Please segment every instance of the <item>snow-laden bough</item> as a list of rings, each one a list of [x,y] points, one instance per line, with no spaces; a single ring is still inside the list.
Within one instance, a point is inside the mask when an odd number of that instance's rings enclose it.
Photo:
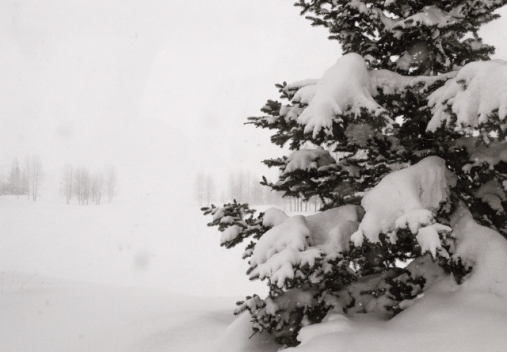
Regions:
[[[503,131],[507,128],[507,89],[507,61],[501,60],[492,60],[490,61],[480,61],[469,63],[460,69],[456,77],[447,81],[444,86],[434,91],[428,98],[428,105],[432,108],[433,116],[427,127],[427,131],[434,131],[444,123],[449,124],[452,120],[452,113],[457,117],[455,129],[459,131],[470,131],[477,128],[482,124],[494,121],[498,123]],[[494,120],[494,115],[499,116]]]
[[[273,284],[282,288],[287,279],[294,279],[295,267],[307,265],[311,267],[322,257],[333,259],[349,249],[350,237],[357,229],[364,212],[359,206],[347,205],[341,207],[330,209],[321,213],[305,217],[300,215],[289,217],[281,211],[276,209],[267,209],[266,214],[265,225],[275,225],[261,237],[255,247],[250,262],[250,278],[269,278]]]
[[[368,88],[370,85],[368,71],[364,59],[359,55],[355,53],[350,53],[340,58],[336,63],[324,73],[323,77],[316,82],[312,80],[307,81],[308,85],[301,86],[295,95],[293,101],[308,105],[297,119],[299,123],[305,125],[305,133],[313,132],[314,137],[318,134],[321,129],[330,129],[336,115],[347,113],[359,114],[363,107],[377,115],[385,111],[373,98]]]
[[[442,250],[439,238],[439,233],[447,233],[452,230],[447,226],[435,222],[435,213],[443,202],[447,200],[450,194],[450,188],[456,185],[456,178],[447,168],[443,159],[435,156],[430,156],[407,168],[393,172],[382,179],[380,183],[368,192],[362,199],[362,205],[366,212],[357,232],[353,233],[352,240],[356,246],[361,246],[365,238],[374,243],[379,242],[380,233],[388,234],[400,229],[407,228],[415,235],[424,253],[428,251],[435,255],[437,250]],[[392,240],[396,242],[396,236],[391,236]]]

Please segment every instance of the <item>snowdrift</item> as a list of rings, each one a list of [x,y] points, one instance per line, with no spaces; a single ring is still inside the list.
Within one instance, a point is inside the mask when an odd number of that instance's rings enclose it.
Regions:
[[[12,352],[64,352],[68,351],[83,352],[173,351],[184,352],[206,351],[211,343],[233,319],[229,309],[234,300],[230,298],[205,298],[178,294],[165,290],[130,288],[108,285],[88,284],[55,279],[50,277],[39,277],[20,288],[27,278],[13,273],[5,273],[5,282],[13,283],[14,290],[8,291],[4,290],[0,295],[0,350]],[[48,288],[35,284],[41,281],[53,283]]]
[[[409,300],[404,300],[400,304],[404,310],[390,320],[379,310],[348,311],[345,315],[341,305],[335,306],[320,323],[303,327],[297,337],[301,344],[286,351],[326,352],[331,351],[415,351],[504,351],[507,344],[507,271],[507,241],[498,233],[476,223],[466,206],[460,203],[452,214],[450,226],[437,223],[434,217],[438,205],[447,200],[456,180],[448,171],[443,160],[437,157],[428,157],[417,164],[389,174],[363,198],[363,208],[367,212],[359,225],[355,217],[358,230],[350,240],[361,247],[363,236],[374,242],[380,232],[387,233],[395,228],[406,227],[416,236],[424,255],[411,263],[411,271],[417,271],[427,279],[424,292]],[[286,218],[278,217],[280,221],[259,242],[259,247],[254,250],[252,264],[266,263],[292,246],[302,254],[319,248],[310,235],[319,231],[309,230],[313,218],[300,216]],[[276,350],[276,343],[262,335],[238,345],[238,338],[246,335],[251,323],[248,315],[243,314],[219,340],[216,351],[247,352]],[[471,271],[461,281],[430,262],[437,252],[456,262],[460,262]],[[325,224],[337,221],[342,215],[337,214],[331,218],[323,217],[328,211],[312,217],[320,216],[320,231],[331,233],[331,226],[325,231]],[[282,265],[277,260],[275,264],[262,274],[278,282]],[[445,236],[454,238],[454,250],[448,254],[439,244]],[[391,194],[399,195],[404,199],[392,198]],[[381,227],[372,226],[381,223]]]
[[[392,319],[387,321],[375,314],[357,314],[351,317],[334,312],[330,313],[323,323],[309,326],[302,329],[298,337],[302,344],[286,351],[305,352],[347,351],[369,352],[374,350],[380,352],[405,351],[420,352],[433,351],[437,352],[442,351],[476,352],[481,350],[490,352],[504,351],[507,344],[507,274],[507,241],[497,233],[476,223],[466,208],[461,207],[453,217],[452,230],[457,239],[457,252],[469,265],[473,266],[473,273],[459,286],[451,276],[445,276],[436,281],[404,311]],[[243,313],[218,340],[215,351],[245,352],[264,351],[275,351],[282,346],[276,344],[266,335],[250,340],[244,338],[252,331],[248,313]]]

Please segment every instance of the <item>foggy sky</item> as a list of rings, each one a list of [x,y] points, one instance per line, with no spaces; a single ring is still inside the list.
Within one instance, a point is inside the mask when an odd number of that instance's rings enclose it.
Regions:
[[[289,0],[148,1],[117,0],[85,1],[43,0],[9,1],[0,1],[0,66],[3,74],[0,83],[0,171],[8,169],[14,156],[21,159],[28,153],[41,155],[48,175],[48,189],[57,184],[61,166],[66,162],[100,169],[109,160],[117,166],[124,187],[138,188],[141,194],[155,191],[139,185],[150,183],[152,188],[165,183],[188,185],[189,176],[201,167],[223,177],[231,169],[260,167],[259,160],[284,154],[277,148],[269,145],[269,134],[243,124],[248,116],[257,115],[265,100],[279,98],[274,83],[319,77],[340,55],[339,44],[327,40],[327,30],[311,27]],[[482,35],[487,43],[497,45],[497,58],[506,58],[505,18],[488,25]]]

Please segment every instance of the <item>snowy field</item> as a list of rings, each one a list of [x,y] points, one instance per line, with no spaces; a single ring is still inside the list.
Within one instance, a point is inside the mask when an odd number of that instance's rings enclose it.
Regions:
[[[162,200],[119,202],[97,206],[68,206],[57,200],[33,203],[11,197],[0,197],[0,350],[27,352],[91,351],[95,352],[136,351],[159,351],[274,352],[281,347],[262,334],[248,340],[251,333],[248,313],[236,320],[232,313],[236,301],[251,293],[267,294],[261,282],[249,282],[245,274],[247,264],[240,259],[241,249],[225,250],[218,246],[220,236],[214,229],[205,227],[207,220],[194,205],[175,204]],[[424,294],[424,299],[415,301],[410,309],[388,322],[370,315],[350,317],[332,313],[327,322],[303,329],[302,343],[295,351],[327,352],[332,351],[457,351],[504,351],[507,344],[507,294],[501,250],[496,255],[476,257],[477,273],[474,279],[459,287],[447,280],[440,281]],[[498,244],[493,240],[478,252],[491,252],[488,246],[507,248],[503,242]],[[471,224],[464,224],[466,231],[484,231]],[[497,270],[482,271],[493,266],[498,265]]]
[[[230,313],[230,307],[233,302],[230,298],[208,298],[180,295],[162,290],[129,288],[94,284],[73,283],[43,278],[52,284],[33,286],[26,285],[21,289],[1,293],[0,301],[0,342],[2,351],[38,352],[53,351],[133,351],[206,351],[216,338],[234,318]],[[24,284],[14,278],[14,285]],[[10,285],[11,278],[8,274],[6,278]],[[17,279],[27,279],[21,276]]]
[[[175,204],[167,200],[120,201],[97,206],[65,205],[62,200],[30,202],[9,197],[0,197],[0,231],[1,235],[0,264],[1,272],[33,276],[32,286],[41,281],[37,276],[47,276],[83,282],[166,289],[176,292],[212,296],[241,296],[251,293],[252,288],[265,286],[249,282],[245,274],[248,267],[241,259],[241,248],[235,252],[219,247],[220,233],[206,226],[210,219],[203,216],[196,204]]]
[[[34,203],[12,197],[0,197],[0,346],[2,351],[42,352],[51,351],[208,351],[216,337],[236,318],[232,315],[237,299],[253,293],[264,293],[262,284],[249,282],[245,274],[246,265],[240,258],[240,253],[219,248],[219,234],[206,226],[207,219],[200,214],[197,206],[176,204],[161,200],[107,203],[100,206],[67,206],[60,200],[44,200]]]

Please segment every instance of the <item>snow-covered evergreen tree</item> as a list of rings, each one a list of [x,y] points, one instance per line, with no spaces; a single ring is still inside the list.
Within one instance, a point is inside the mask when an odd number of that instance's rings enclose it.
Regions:
[[[318,214],[307,216],[290,216],[274,208],[258,215],[245,204],[233,203],[202,209],[214,217],[209,226],[218,226],[222,233],[221,244],[228,249],[250,238],[243,257],[250,262],[249,278],[266,280],[269,287],[269,297],[252,296],[239,303],[237,313],[249,310],[254,332],[268,331],[279,343],[294,346],[304,339],[301,328],[329,321],[332,314],[353,315],[371,313],[390,318],[411,306],[440,277],[450,277],[458,286],[485,269],[471,245],[475,240],[464,224],[488,227],[503,247],[507,246],[498,233],[507,237],[507,141],[507,61],[489,59],[495,48],[482,43],[478,35],[479,26],[499,17],[492,12],[505,4],[506,0],[424,1],[390,0],[301,0],[296,4],[313,24],[328,28],[332,39],[341,42],[344,55],[319,78],[279,84],[280,100],[269,100],[262,110],[265,115],[248,119],[254,126],[273,130],[272,142],[280,147],[289,146],[291,154],[283,158],[264,160],[265,165],[281,169],[278,182],[265,184],[287,196],[308,199],[318,196],[324,205]],[[503,253],[497,263],[506,262],[507,253]]]

